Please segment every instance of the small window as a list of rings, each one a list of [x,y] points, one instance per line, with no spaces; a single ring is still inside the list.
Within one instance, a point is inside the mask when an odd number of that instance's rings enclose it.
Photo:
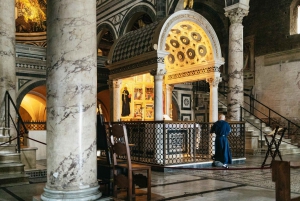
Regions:
[[[292,35],[296,34],[300,34],[300,0],[293,0],[290,6],[290,34]]]

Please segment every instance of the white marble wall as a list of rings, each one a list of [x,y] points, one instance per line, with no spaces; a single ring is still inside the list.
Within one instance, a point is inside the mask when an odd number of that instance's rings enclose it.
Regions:
[[[16,2],[12,0],[1,0],[0,7],[0,66],[0,127],[4,126],[4,114],[5,110],[4,109],[5,105],[4,104],[4,100],[5,92],[8,91],[15,103],[16,91],[15,93],[16,87],[16,83],[15,60],[15,12],[14,7]],[[15,110],[10,110],[13,119],[15,119]],[[13,136],[17,135],[13,129],[9,132]],[[10,127],[13,128],[13,126],[11,123]]]
[[[225,8],[226,13],[225,14],[230,20],[231,24],[229,30],[229,36],[228,71],[228,77],[229,77],[227,101],[228,103],[228,116],[229,120],[235,121],[239,121],[241,117],[241,111],[240,107],[243,106],[244,99],[243,92],[243,29],[242,20],[244,16],[248,14],[248,10],[243,9],[238,7],[233,7],[231,10],[228,6],[228,9]]]
[[[97,104],[96,97],[97,90],[96,35],[96,3],[92,0],[54,0],[48,1],[47,10],[47,92],[47,183],[42,196],[42,200],[55,200],[59,199],[70,200],[94,200],[100,197],[102,193],[98,192],[97,173],[96,144],[96,108]]]

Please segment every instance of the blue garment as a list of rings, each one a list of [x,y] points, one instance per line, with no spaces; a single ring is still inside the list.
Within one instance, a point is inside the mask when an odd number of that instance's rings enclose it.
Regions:
[[[231,164],[232,162],[231,149],[230,151],[229,143],[227,137],[229,134],[231,130],[230,126],[227,122],[223,120],[218,120],[220,121],[215,122],[212,127],[211,129],[211,133],[215,133],[216,134],[215,145],[215,157],[214,155],[215,161],[219,161],[223,163],[224,164]]]

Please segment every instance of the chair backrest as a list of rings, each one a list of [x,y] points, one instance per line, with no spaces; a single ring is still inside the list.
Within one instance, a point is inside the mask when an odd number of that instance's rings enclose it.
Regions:
[[[101,114],[97,114],[97,150],[104,150],[106,155],[107,164],[109,165],[113,164],[112,163],[109,150],[107,135],[106,130],[103,119],[103,116]]]
[[[110,140],[112,148],[113,164],[117,166],[121,159],[126,160],[127,164],[128,171],[130,171],[132,170],[131,165],[131,161],[130,152],[127,134],[127,130],[125,124],[121,124],[112,124],[111,127],[110,132],[111,130]]]

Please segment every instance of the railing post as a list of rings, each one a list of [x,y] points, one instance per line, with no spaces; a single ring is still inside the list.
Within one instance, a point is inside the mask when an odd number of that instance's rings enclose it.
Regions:
[[[291,131],[290,125],[290,121],[288,121],[288,138],[290,138],[290,129]]]
[[[271,126],[271,114],[270,116],[271,110],[269,108],[269,116],[268,114],[269,118],[268,116],[269,122],[269,126]]]
[[[17,145],[18,153],[20,153],[20,123],[18,115],[17,117]]]
[[[262,123],[263,123],[261,119],[260,122],[260,137],[261,141],[260,145],[261,143],[261,149],[263,146],[262,133]]]

